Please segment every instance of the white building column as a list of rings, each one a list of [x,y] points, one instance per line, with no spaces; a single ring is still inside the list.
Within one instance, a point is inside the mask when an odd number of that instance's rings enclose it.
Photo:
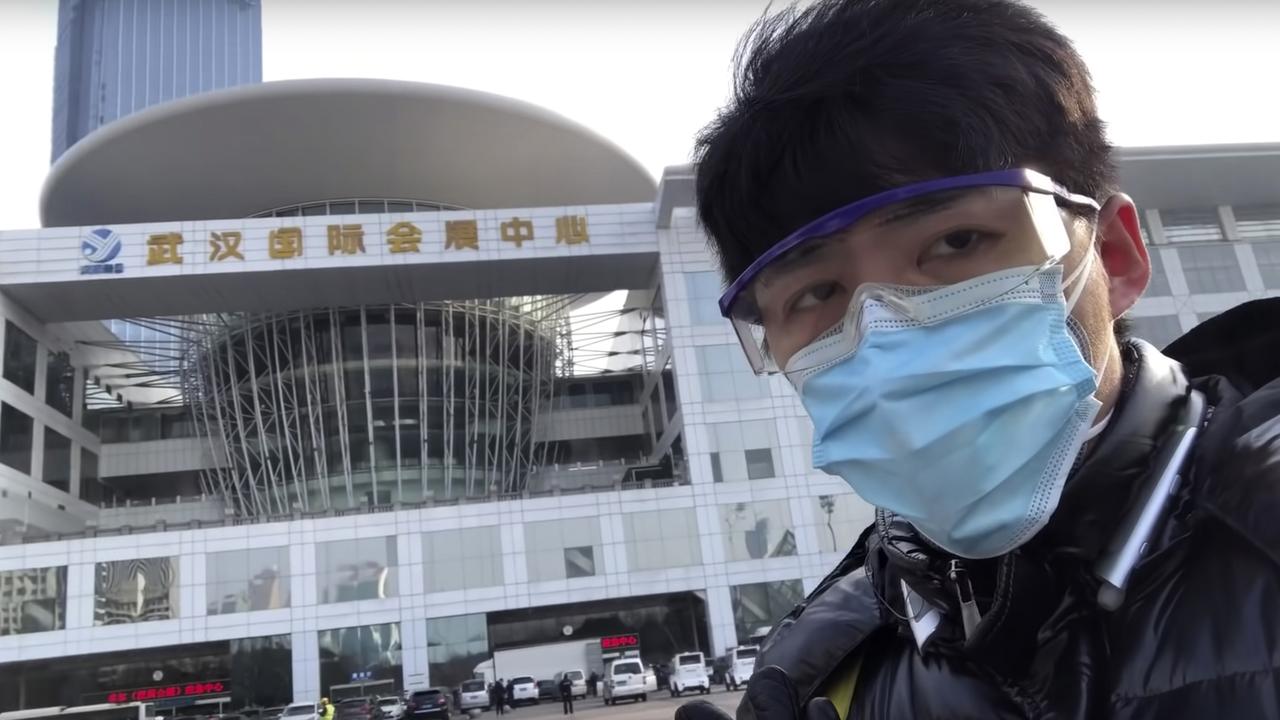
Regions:
[[[423,689],[431,686],[428,663],[428,652],[426,620],[421,618],[409,619],[402,619],[400,631],[402,650],[402,682],[406,689]]]
[[[737,645],[736,629],[733,610],[730,597],[730,591],[727,585],[707,587],[707,604],[710,639],[714,655],[719,656],[724,654],[729,648]]]
[[[318,634],[314,631],[293,631],[291,636],[293,683],[293,702],[317,702],[321,696],[318,639]]]

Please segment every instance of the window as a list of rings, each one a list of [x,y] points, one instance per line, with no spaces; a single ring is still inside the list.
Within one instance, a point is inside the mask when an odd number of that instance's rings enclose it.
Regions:
[[[214,615],[290,607],[290,580],[289,547],[279,546],[211,553],[206,555],[206,590],[207,614]]]
[[[316,543],[316,564],[320,604],[394,597],[398,595],[398,574],[397,541],[393,536]]]
[[[498,586],[504,583],[502,552],[498,525],[425,533],[423,539],[424,574],[427,592],[436,592]]]
[[[1217,241],[1225,239],[1216,207],[1187,209],[1159,210],[1166,240],[1171,242]]]
[[[1240,291],[1247,289],[1234,246],[1227,244],[1179,248],[1178,253],[1190,293],[1210,293]]]
[[[721,528],[724,534],[727,559],[732,561],[796,555],[796,546],[789,504],[787,500],[774,500],[732,504],[720,506]]]
[[[29,475],[31,471],[33,440],[33,419],[7,403],[0,406],[0,462],[14,469]]]
[[[1233,208],[1239,238],[1243,240],[1267,240],[1280,239],[1280,205],[1267,205],[1241,206]]]
[[[718,482],[763,479],[777,476],[772,453],[777,444],[775,423],[768,420],[712,424],[708,426],[711,443],[711,454],[713,481]]]
[[[755,375],[749,367],[741,349],[737,345],[700,346],[696,348],[704,402],[759,399],[769,396],[769,388],[767,378]]]
[[[873,522],[875,510],[873,506],[852,493],[836,495],[824,495],[814,498],[817,511],[815,515],[818,522],[818,545],[823,552],[844,552],[852,547],[863,530]]]
[[[0,571],[0,636],[60,630],[65,628],[66,612],[66,566]]]
[[[738,644],[749,644],[751,638],[764,629],[771,627],[805,598],[801,580],[790,580],[730,586],[730,596],[733,609]]]
[[[385,624],[351,627],[319,631],[318,638],[320,669],[321,695],[330,696],[332,686],[349,684],[357,675],[366,680],[392,680],[396,695],[402,690],[403,677],[402,646],[400,623],[394,622]]]
[[[81,452],[80,476],[81,478],[79,495],[81,500],[101,507],[109,498],[109,489],[102,484],[98,475],[98,458],[96,454],[82,447]]]
[[[1161,252],[1158,248],[1148,248],[1150,261],[1151,273],[1150,281],[1144,295],[1150,297],[1156,297],[1171,296],[1171,291]]]
[[[580,547],[564,548],[565,578],[592,577],[596,575],[594,555],[594,549],[590,545]]]
[[[94,602],[94,625],[113,625],[173,619],[178,617],[178,563],[175,557],[158,557],[152,558],[96,563]]]
[[[1130,317],[1133,326],[1132,335],[1142,339],[1159,348],[1163,348],[1175,339],[1182,335],[1182,329],[1180,319],[1175,315],[1166,315],[1162,316]]]
[[[478,614],[426,619],[428,675],[433,686],[455,687],[463,681],[471,679],[476,666],[491,656],[487,617],[483,612]]]
[[[47,360],[45,402],[51,407],[60,412],[69,418],[73,416],[76,370],[71,364],[69,354],[65,352],[49,352]]]
[[[526,523],[525,530],[529,581],[544,581],[593,576],[604,572],[604,568],[597,563],[596,556],[601,554],[601,541],[599,523],[597,517],[587,517]]]
[[[713,482],[717,483],[724,482],[724,475],[719,452],[712,452],[710,455],[710,461],[711,465]]]
[[[770,478],[775,476],[771,449],[751,449],[745,450],[745,456],[748,479],[757,479]]]
[[[1280,289],[1280,242],[1272,243],[1256,243],[1252,247],[1258,269],[1265,287],[1269,289]]]
[[[690,317],[692,325],[714,325],[726,322],[720,313],[718,303],[721,292],[721,283],[719,274],[715,272],[696,272],[685,274]]]
[[[28,393],[34,395],[35,388],[37,341],[11,321],[6,321],[5,331],[3,377]]]
[[[70,492],[71,464],[71,440],[50,428],[46,427],[44,433],[43,468],[43,482],[64,492]]]
[[[701,548],[695,511],[690,508],[648,511],[624,514],[622,518],[629,570],[634,571],[654,570],[701,565],[702,561]]]

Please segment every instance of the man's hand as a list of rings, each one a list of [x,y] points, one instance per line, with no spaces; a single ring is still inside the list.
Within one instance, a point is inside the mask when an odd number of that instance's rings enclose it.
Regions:
[[[813,698],[801,709],[795,687],[784,671],[775,666],[770,666],[752,673],[739,713],[740,717],[758,720],[839,720],[839,716],[833,704],[825,697]],[[681,706],[675,713],[675,720],[733,720],[731,715],[715,705],[705,700],[694,700]]]

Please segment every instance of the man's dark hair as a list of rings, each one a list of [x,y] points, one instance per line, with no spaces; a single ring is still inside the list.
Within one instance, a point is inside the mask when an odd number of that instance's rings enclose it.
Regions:
[[[847,203],[899,185],[932,178],[1016,167],[1037,168],[1073,191],[1101,199],[1114,185],[1113,155],[1097,112],[1089,71],[1069,41],[1037,11],[1011,0],[821,0],[805,9],[794,7],[758,19],[737,48],[734,93],[727,107],[700,134],[695,147],[697,203],[700,221],[710,236],[724,272],[731,280],[774,244],[809,221]]]

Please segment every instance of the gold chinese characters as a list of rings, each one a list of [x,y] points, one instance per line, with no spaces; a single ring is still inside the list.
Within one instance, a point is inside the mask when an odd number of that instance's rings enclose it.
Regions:
[[[304,257],[304,229],[298,225],[266,229],[265,235],[248,236],[247,230],[213,230],[208,233],[208,262],[245,261],[248,251],[265,247],[267,257],[276,261]],[[435,247],[448,251],[480,250],[483,244],[495,241],[518,248],[538,240],[533,219],[514,216],[498,222],[496,237],[481,231],[480,223],[474,218],[446,220],[442,223],[443,236],[431,235],[432,243],[444,241]],[[364,226],[359,224],[334,224],[326,226],[327,250],[330,255],[367,255]],[[420,253],[429,236],[414,222],[398,221],[385,230],[386,252],[393,254]],[[146,241],[148,266],[183,263],[183,233],[175,232],[149,234]],[[578,245],[590,242],[586,216],[565,215],[555,218],[555,245]]]
[[[219,262],[234,258],[244,261],[244,257],[240,250],[240,246],[243,240],[242,232],[236,231],[227,231],[225,232],[211,232],[209,241],[211,249],[209,258],[209,262]]]
[[[171,232],[167,233],[155,234],[150,235],[147,241],[147,266],[165,264],[182,264],[183,260],[179,247],[184,242],[181,233]]]

